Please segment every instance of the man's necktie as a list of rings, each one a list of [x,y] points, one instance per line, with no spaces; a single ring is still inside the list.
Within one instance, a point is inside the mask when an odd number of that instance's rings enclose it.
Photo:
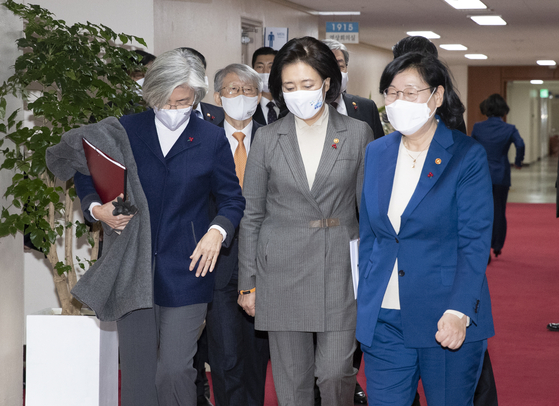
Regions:
[[[335,102],[331,102],[331,104],[334,108],[335,109],[337,110],[338,104],[338,103],[334,101]]]
[[[270,124],[274,122],[278,119],[277,114],[274,108],[275,107],[275,103],[272,101],[271,101],[266,105],[268,109],[267,118],[267,123]]]
[[[233,137],[238,141],[238,145],[234,153],[234,159],[237,176],[242,189],[243,186],[243,182],[246,164],[247,158],[247,154],[244,142],[245,135],[242,131],[233,133]]]

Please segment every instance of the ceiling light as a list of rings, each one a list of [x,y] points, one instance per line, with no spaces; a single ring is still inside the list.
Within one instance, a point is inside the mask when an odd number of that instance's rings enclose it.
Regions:
[[[319,11],[317,12],[313,12],[312,14],[324,16],[357,16],[361,15],[361,12],[357,11],[337,11],[331,12],[323,11]]]
[[[544,83],[544,81],[542,80],[531,80],[530,83],[536,85],[540,85]]]
[[[506,21],[499,16],[487,15],[485,16],[469,16],[473,21],[480,25],[507,25]]]
[[[486,55],[482,54],[465,54],[464,56],[469,59],[476,59],[481,60],[488,59],[488,57]]]
[[[437,34],[431,31],[411,31],[407,32],[407,35],[412,36],[419,36],[424,37],[430,39],[437,39],[441,38],[440,35]]]
[[[440,48],[451,51],[464,51],[468,49],[466,46],[459,44],[442,44],[441,43]]]
[[[545,66],[555,66],[556,64],[557,63],[553,60],[538,60],[537,63],[538,65]]]
[[[487,6],[482,2],[478,0],[446,0],[444,1],[453,7],[453,8],[458,9],[487,9]]]

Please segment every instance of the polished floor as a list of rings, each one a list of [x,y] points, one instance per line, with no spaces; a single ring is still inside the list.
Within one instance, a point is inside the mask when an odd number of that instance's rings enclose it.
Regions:
[[[511,167],[511,187],[509,191],[508,198],[508,203],[555,203],[556,199],[556,189],[555,187],[557,176],[558,157],[547,157],[532,164],[523,166],[520,170]]]

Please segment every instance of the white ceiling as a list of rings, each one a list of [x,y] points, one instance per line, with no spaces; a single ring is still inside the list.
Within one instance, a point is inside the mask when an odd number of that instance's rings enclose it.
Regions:
[[[361,11],[361,16],[338,16],[320,17],[321,24],[330,21],[359,21],[359,30],[360,42],[382,48],[389,49],[409,31],[427,30],[436,32],[442,38],[432,40],[436,45],[454,43],[459,43],[468,47],[468,51],[447,51],[439,48],[439,55],[451,65],[460,64],[481,66],[498,65],[536,65],[536,59],[555,59],[559,64],[559,0],[481,0],[488,6],[488,10],[456,10],[442,0],[290,0],[290,2],[316,11]],[[466,16],[482,14],[500,15],[507,22],[507,26],[479,26]],[[464,58],[465,53],[481,53],[487,55],[490,59],[479,61]]]

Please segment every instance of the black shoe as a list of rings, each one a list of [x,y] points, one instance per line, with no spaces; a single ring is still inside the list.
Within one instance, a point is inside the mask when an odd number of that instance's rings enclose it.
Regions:
[[[550,323],[547,325],[547,329],[550,331],[552,331],[559,332],[559,323]]]
[[[214,406],[211,402],[209,398],[203,395],[197,397],[197,406]]]
[[[360,384],[356,382],[356,385],[354,395],[354,404],[359,405],[367,405],[367,397],[364,391],[360,385]]]
[[[315,378],[314,391],[314,406],[321,406],[321,398],[320,391],[316,383],[316,379]]]
[[[494,249],[493,251],[496,258],[500,255],[501,255],[501,250],[496,250]]]

